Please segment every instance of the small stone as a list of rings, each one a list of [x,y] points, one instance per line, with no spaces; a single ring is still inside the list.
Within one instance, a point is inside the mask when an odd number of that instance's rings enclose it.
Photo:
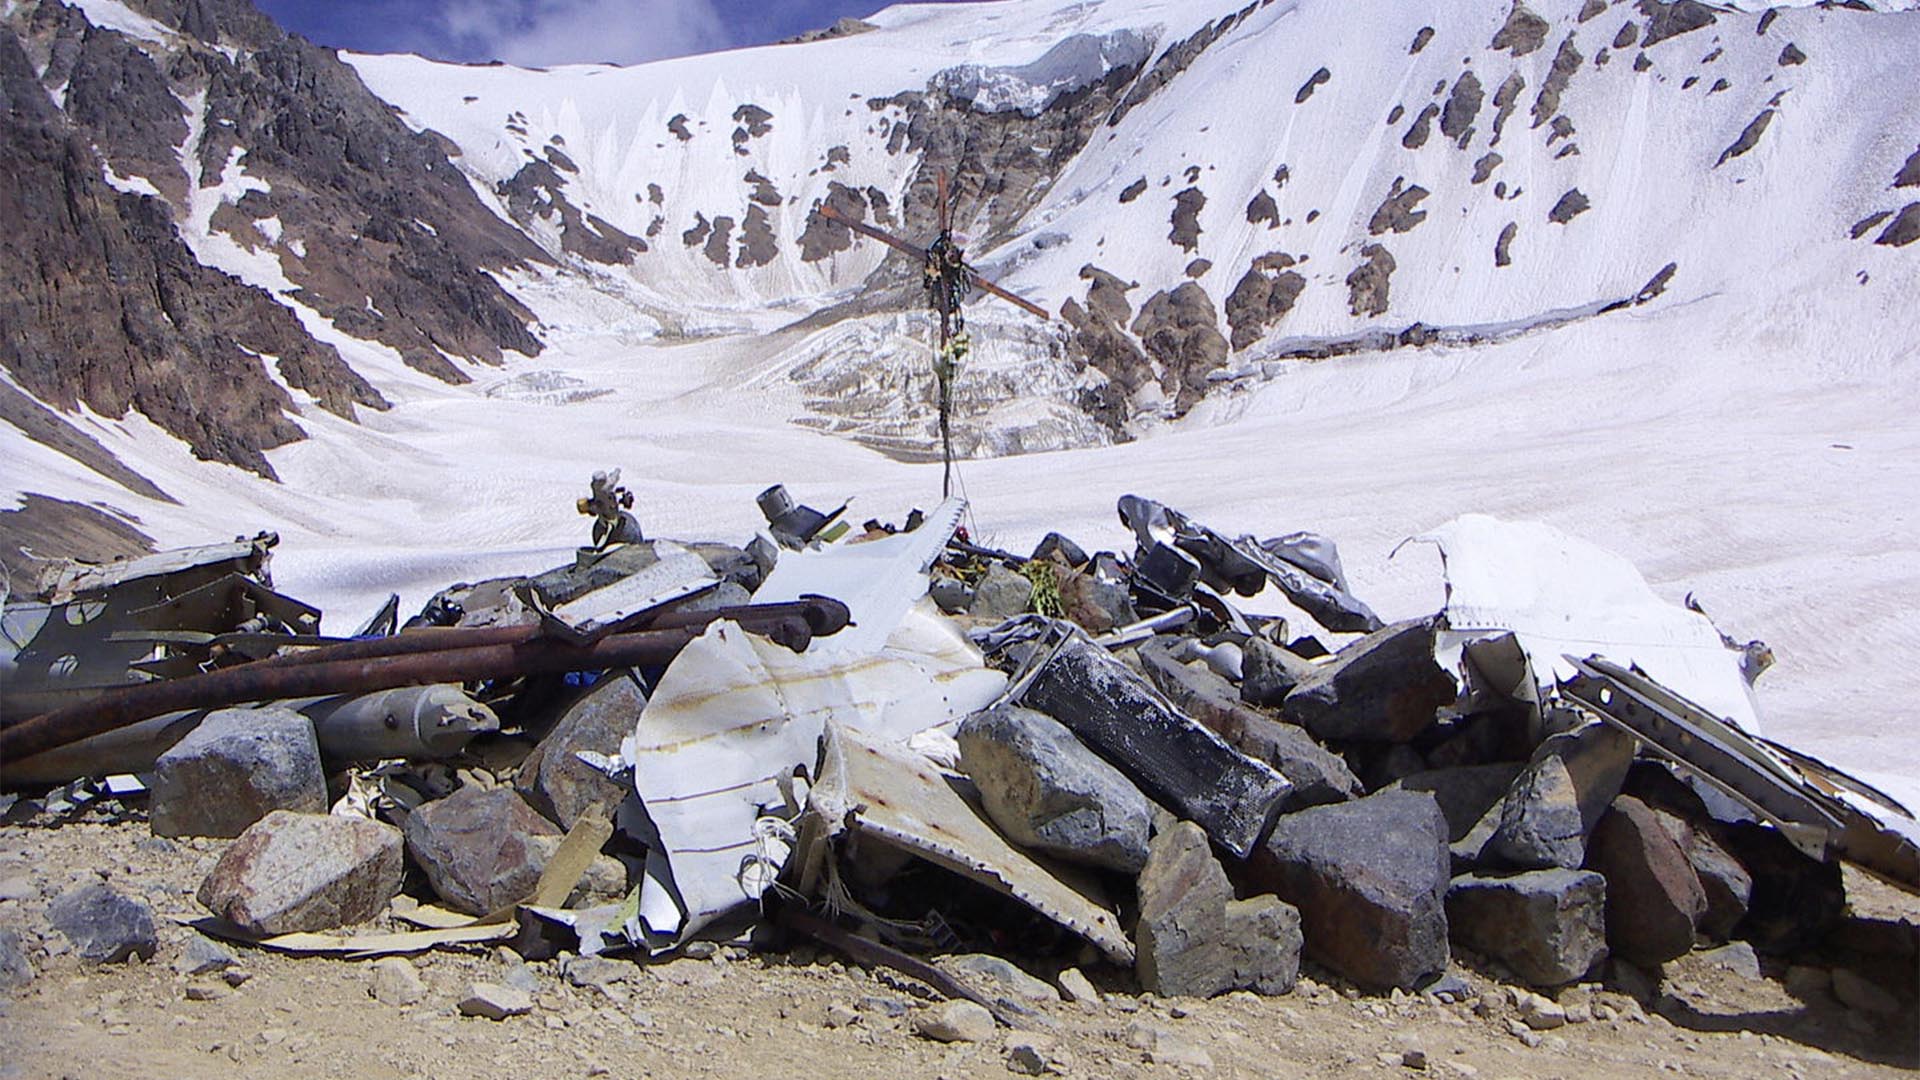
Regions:
[[[13,874],[0,879],[0,902],[27,900],[37,895],[31,884],[30,879],[24,874]]]
[[[1802,965],[1793,965],[1788,969],[1784,984],[1788,992],[1794,996],[1803,1000],[1812,1000],[1821,997],[1831,988],[1832,982],[1830,974],[1824,969]]]
[[[151,911],[144,902],[122,895],[102,883],[80,887],[56,897],[47,907],[47,920],[70,941],[84,959],[96,963],[122,962],[133,956],[149,959],[157,952],[158,942]]]
[[[1425,1052],[1419,1049],[1407,1049],[1400,1057],[1399,1064],[1409,1069],[1423,1071],[1428,1068],[1428,1058]]]
[[[635,964],[605,957],[576,957],[567,959],[563,966],[563,974],[568,984],[577,987],[605,990],[612,985],[630,980],[639,973]]]
[[[0,930],[0,992],[19,990],[34,981],[35,973],[20,937],[13,930]]]
[[[231,990],[224,985],[218,984],[193,983],[188,985],[183,992],[184,998],[189,1001],[204,1002],[218,1000],[231,994]]]
[[[457,1004],[461,1015],[482,1017],[499,1022],[511,1016],[525,1015],[533,1010],[532,998],[524,991],[498,984],[482,982],[471,983],[466,996]]]
[[[1198,1044],[1176,1036],[1167,1036],[1159,1039],[1147,1052],[1148,1060],[1154,1064],[1162,1064],[1195,1069],[1211,1069],[1215,1064],[1207,1050]]]
[[[970,954],[940,959],[938,966],[983,996],[994,998],[1006,997],[1016,1001],[1044,1005],[1061,1001],[1061,995],[1052,985],[1029,974],[1003,958],[987,954]]]
[[[1039,1076],[1047,1072],[1051,1063],[1048,1049],[1030,1037],[1016,1035],[1010,1039],[1006,1049],[1005,1062],[1009,1071],[1022,1075]]]
[[[368,993],[374,999],[391,1006],[402,1007],[414,1004],[423,999],[427,992],[411,961],[398,955],[376,959],[369,967]]]
[[[940,1042],[982,1042],[992,1037],[996,1029],[996,1023],[991,1013],[978,1003],[966,1000],[948,1000],[929,1007],[917,1015],[913,1022],[913,1030],[921,1037]]]
[[[176,972],[189,977],[202,975],[230,967],[237,962],[233,955],[217,943],[197,935],[189,939],[182,955],[174,961],[173,967]]]
[[[1524,1023],[1533,1030],[1551,1030],[1564,1026],[1567,1022],[1566,1013],[1562,1006],[1550,999],[1538,994],[1528,993],[1519,1006],[1520,1015]]]
[[[827,1007],[825,1019],[825,1026],[831,1029],[846,1028],[859,1022],[860,1015],[857,1009],[840,1002],[834,1002]]]
[[[1066,1000],[1083,1005],[1100,1005],[1103,997],[1079,968],[1067,968],[1060,973],[1056,981]]]
[[[1900,1008],[1899,1000],[1888,991],[1847,968],[1835,968],[1831,975],[1833,995],[1850,1008],[1874,1016],[1887,1016],[1898,1012]]]
[[[229,987],[237,988],[252,978],[251,973],[239,968],[230,968],[222,972],[222,979]]]
[[[1725,969],[1745,979],[1758,979],[1761,973],[1759,959],[1752,945],[1744,940],[1703,952],[1700,957],[1706,962]]]
[[[943,613],[951,615],[966,612],[972,602],[973,590],[963,582],[955,578],[940,576],[932,580],[929,591],[936,604]]]
[[[998,563],[992,563],[975,587],[970,614],[987,619],[1002,620],[1021,614],[1027,610],[1033,591],[1033,584],[1026,577],[1013,571]]]
[[[283,706],[216,710],[156,760],[151,796],[151,829],[156,836],[235,837],[273,810],[324,813],[328,807],[326,783],[312,724],[306,717]]]

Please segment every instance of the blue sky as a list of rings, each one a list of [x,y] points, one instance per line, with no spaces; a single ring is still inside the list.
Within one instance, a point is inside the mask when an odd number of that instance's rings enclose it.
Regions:
[[[257,5],[286,27],[322,45],[374,52],[409,51],[441,59],[468,61],[502,60],[532,66],[577,62],[634,63],[658,58],[769,42],[828,25],[843,16],[861,17],[888,5],[889,0],[256,0]]]

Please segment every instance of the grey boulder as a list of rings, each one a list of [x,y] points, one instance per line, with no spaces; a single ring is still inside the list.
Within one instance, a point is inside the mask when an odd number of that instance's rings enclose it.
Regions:
[[[515,787],[531,805],[566,829],[591,805],[599,802],[609,814],[624,799],[628,789],[576,755],[583,750],[609,756],[618,755],[622,741],[632,730],[648,699],[635,678],[625,672],[615,672],[572,704],[523,763]]]
[[[1609,725],[1595,721],[1573,731],[1557,734],[1543,741],[1508,792],[1489,851],[1514,866],[1531,869],[1578,868],[1585,860],[1587,837],[1622,788],[1635,753],[1635,738]]]
[[[1125,776],[1082,744],[1066,727],[1043,713],[1013,706],[1001,706],[969,716],[957,732],[962,768],[977,786],[990,819],[1015,843],[1068,861],[1133,873],[1145,866],[1152,817],[1148,800]]]
[[[1033,585],[1027,578],[1010,570],[998,563],[992,563],[974,588],[970,614],[980,617],[1001,620],[1023,613],[1027,610],[1033,591]]]
[[[1449,883],[1446,821],[1432,795],[1405,791],[1386,791],[1357,800],[1312,808],[1283,816],[1248,865],[1252,879],[1301,911],[1308,954],[1358,984],[1374,989],[1411,988],[1444,970],[1450,954],[1444,896]]]
[[[1212,997],[1231,988],[1234,973],[1225,943],[1227,903],[1232,899],[1232,886],[1210,848],[1206,833],[1191,822],[1178,822],[1154,837],[1149,858],[1137,881],[1139,915],[1135,931],[1136,969],[1142,988],[1162,996]]]
[[[274,810],[321,813],[327,810],[327,793],[317,740],[307,717],[282,706],[215,711],[157,759],[151,793],[150,827],[156,836],[234,837]]]
[[[1435,622],[1429,619],[1395,624],[1371,633],[1340,651],[1331,662],[1317,667],[1285,696],[1282,715],[1322,739],[1385,742],[1409,742],[1433,724],[1438,708],[1453,702],[1456,692],[1455,680],[1435,662],[1433,654]]]
[[[1509,876],[1466,875],[1453,880],[1445,901],[1453,940],[1501,962],[1530,985],[1550,987],[1578,981],[1605,959],[1605,879],[1590,871],[1555,869],[1524,872]]]

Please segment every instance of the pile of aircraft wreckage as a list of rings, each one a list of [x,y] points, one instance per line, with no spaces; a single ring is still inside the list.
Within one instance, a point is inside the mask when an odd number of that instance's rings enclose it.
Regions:
[[[35,599],[6,602],[0,761],[12,820],[47,820],[90,799],[145,809],[155,834],[236,837],[200,888],[207,932],[285,950],[367,955],[494,941],[536,959],[561,953],[659,955],[704,938],[779,948],[799,935],[914,976],[1018,1024],[1019,1006],[956,980],[928,957],[957,952],[1009,953],[1030,969],[1107,962],[1162,996],[1291,990],[1303,955],[1366,990],[1443,988],[1455,950],[1518,981],[1549,988],[1590,977],[1609,955],[1646,967],[1731,938],[1777,954],[1821,949],[1846,914],[1841,859],[1910,891],[1920,888],[1920,826],[1894,799],[1761,736],[1749,687],[1771,655],[1725,638],[1701,612],[1661,602],[1625,561],[1547,528],[1469,515],[1417,540],[1439,546],[1447,577],[1446,607],[1430,618],[1387,625],[1349,591],[1335,545],[1317,534],[1230,538],[1146,498],[1119,499],[1136,550],[1091,555],[1056,533],[1025,557],[969,543],[959,499],[895,526],[854,527],[771,489],[760,498],[769,528],[744,547],[644,539],[615,472],[579,504],[597,523],[575,563],[532,576],[453,586],[400,627],[397,599],[351,636],[321,636],[319,612],[271,589],[269,536],[55,573]],[[1241,610],[1248,600],[1286,608],[1294,620]]]

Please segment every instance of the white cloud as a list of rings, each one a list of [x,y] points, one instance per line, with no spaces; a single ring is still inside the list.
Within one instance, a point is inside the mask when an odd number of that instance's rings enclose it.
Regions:
[[[723,22],[709,0],[445,0],[437,17],[443,31],[461,52],[527,66],[604,62],[628,64],[726,47],[728,42]]]

